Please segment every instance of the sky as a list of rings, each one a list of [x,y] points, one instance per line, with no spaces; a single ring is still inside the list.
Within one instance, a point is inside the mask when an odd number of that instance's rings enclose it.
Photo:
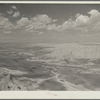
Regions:
[[[0,4],[0,43],[100,43],[100,5],[98,4]]]

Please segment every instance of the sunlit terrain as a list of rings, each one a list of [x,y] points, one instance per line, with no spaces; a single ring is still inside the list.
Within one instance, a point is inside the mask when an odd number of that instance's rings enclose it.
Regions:
[[[88,44],[88,45],[72,43],[54,44],[35,44],[37,45],[29,44],[10,44],[2,43],[4,44],[0,44],[0,89],[1,91],[6,90],[16,90],[23,91],[21,90],[38,91],[91,91],[91,90],[95,91],[99,91],[100,89],[100,45],[98,44]]]

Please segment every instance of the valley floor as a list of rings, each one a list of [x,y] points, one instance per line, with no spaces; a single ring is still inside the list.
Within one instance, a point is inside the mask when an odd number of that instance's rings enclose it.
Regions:
[[[98,46],[83,46],[74,44],[54,45],[46,45],[48,44],[43,45],[43,44],[30,46],[26,45],[22,45],[6,44],[4,45],[0,44],[0,90],[2,91],[7,90],[12,91],[17,90],[22,91],[26,90],[31,91],[41,91],[39,90],[46,91],[99,91],[100,89],[100,58],[99,51],[100,47]]]

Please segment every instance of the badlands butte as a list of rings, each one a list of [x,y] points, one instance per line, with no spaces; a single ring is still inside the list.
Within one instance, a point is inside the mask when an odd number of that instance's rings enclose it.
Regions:
[[[82,44],[72,43],[52,44],[35,44],[37,45],[27,44],[9,44],[4,43],[6,44],[0,44],[0,90],[3,91],[12,91],[16,90],[23,91],[21,90],[38,91],[91,91],[91,90],[95,91],[99,91],[100,89],[100,44]]]

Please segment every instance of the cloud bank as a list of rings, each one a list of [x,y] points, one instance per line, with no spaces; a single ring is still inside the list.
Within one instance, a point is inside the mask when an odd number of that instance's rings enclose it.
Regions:
[[[84,15],[79,13],[77,14],[76,15],[76,19],[74,20],[70,19],[64,22],[62,23],[64,24],[59,25],[57,28],[58,31],[66,31],[70,29],[73,30],[78,30],[83,32],[81,33],[86,32],[84,33],[98,31],[99,30],[100,32],[100,27],[99,29],[100,25],[100,12],[94,9],[86,13],[89,15]]]
[[[39,14],[35,16],[33,16],[30,18],[29,18],[25,16],[21,16],[20,10],[19,12],[16,6],[11,6],[11,8],[10,9],[6,11],[9,17],[8,18],[4,16],[2,15],[4,14],[0,14],[0,28],[2,33],[12,33],[12,31],[19,30],[23,31],[23,32],[27,31],[25,32],[34,32],[32,33],[37,32],[43,34],[44,29],[46,31],[52,31],[50,30],[55,31],[61,33],[63,32],[68,33],[80,32],[80,34],[87,33],[85,34],[90,33],[88,34],[95,32],[97,32],[97,34],[100,30],[100,13],[99,11],[94,9],[88,12],[87,11],[87,15],[84,15],[80,13],[78,13],[74,16],[75,18],[74,20],[70,18],[67,20],[66,20],[61,24],[56,24],[57,20],[58,22],[57,18],[55,19],[54,19],[50,17],[46,14]],[[15,22],[16,23],[14,23],[9,19],[14,18]]]

